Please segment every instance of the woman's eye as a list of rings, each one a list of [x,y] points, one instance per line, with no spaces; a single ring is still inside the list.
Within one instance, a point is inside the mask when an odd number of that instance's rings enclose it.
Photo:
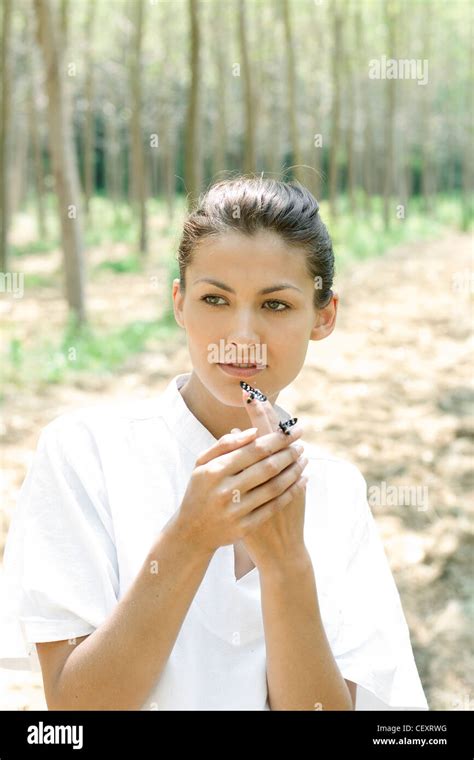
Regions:
[[[223,304],[214,303],[207,300],[208,299],[217,299],[224,300],[222,297],[214,295],[208,295],[203,297],[202,296],[201,300],[210,305],[214,305],[219,306]]]
[[[275,312],[280,312],[287,311],[290,307],[286,304],[277,300],[265,301],[264,306],[268,307],[267,310]],[[223,297],[215,295],[206,295],[199,299],[212,306],[220,306],[225,305],[226,301]],[[223,303],[218,303],[217,301],[225,302]]]
[[[267,301],[266,304],[271,304],[275,305],[275,304],[279,307],[283,307],[281,308],[271,308],[268,310],[273,311],[284,311],[288,310],[289,307],[285,303],[278,301],[272,300],[274,301]]]

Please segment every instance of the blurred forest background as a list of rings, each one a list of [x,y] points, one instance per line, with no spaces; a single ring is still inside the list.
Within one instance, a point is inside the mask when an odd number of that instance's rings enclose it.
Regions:
[[[3,543],[17,496],[41,428],[58,413],[92,402],[159,392],[173,375],[190,369],[183,332],[175,324],[171,304],[171,281],[177,274],[176,252],[185,213],[211,182],[240,173],[298,179],[316,195],[334,243],[338,291],[342,296],[337,330],[329,339],[310,346],[304,373],[281,398],[309,421],[309,436],[357,464],[371,483],[429,487],[430,506],[377,504],[372,505],[407,613],[419,670],[432,709],[472,709],[472,521],[473,399],[471,347],[473,190],[472,5],[465,0],[3,0],[1,17],[0,182],[0,358],[4,481],[0,539]],[[0,707],[27,708],[43,704],[39,681],[5,674]]]

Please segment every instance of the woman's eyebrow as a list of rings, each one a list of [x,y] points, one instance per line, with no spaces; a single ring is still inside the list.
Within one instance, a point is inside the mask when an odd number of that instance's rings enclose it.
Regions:
[[[297,287],[289,283],[278,283],[280,284],[273,285],[260,290],[258,294],[261,295],[271,293],[277,291],[288,289],[293,289],[298,291],[302,293],[303,291]],[[221,289],[231,293],[235,294],[235,290],[226,284],[214,279],[210,278],[199,278],[192,283],[195,284],[205,282],[211,284]]]

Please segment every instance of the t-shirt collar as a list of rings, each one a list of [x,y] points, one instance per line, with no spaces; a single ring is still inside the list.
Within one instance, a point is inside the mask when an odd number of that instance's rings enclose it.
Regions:
[[[196,457],[206,449],[215,444],[217,440],[210,432],[195,416],[186,404],[179,390],[191,376],[190,372],[177,375],[168,383],[161,397],[162,407],[162,415],[165,419],[170,429],[186,448],[194,453]],[[280,419],[286,419],[290,416],[286,410],[276,404],[275,409]]]
[[[204,450],[215,444],[217,440],[210,432],[195,416],[186,404],[179,390],[190,377],[191,373],[184,373],[175,376],[169,383],[162,396],[163,408],[163,414],[170,428],[186,448],[191,451],[197,456]]]

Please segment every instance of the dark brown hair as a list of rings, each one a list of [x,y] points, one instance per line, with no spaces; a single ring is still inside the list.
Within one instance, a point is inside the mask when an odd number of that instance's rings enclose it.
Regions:
[[[196,207],[188,215],[185,221],[177,256],[180,276],[180,288],[184,293],[186,268],[191,264],[194,248],[200,239],[223,234],[230,230],[252,235],[261,229],[276,232],[289,246],[300,247],[306,252],[306,265],[308,273],[315,283],[313,306],[321,309],[331,301],[334,273],[334,257],[331,238],[319,215],[319,204],[307,188],[296,181],[286,182],[273,179],[241,176],[236,178],[222,180],[214,184],[200,196]]]

